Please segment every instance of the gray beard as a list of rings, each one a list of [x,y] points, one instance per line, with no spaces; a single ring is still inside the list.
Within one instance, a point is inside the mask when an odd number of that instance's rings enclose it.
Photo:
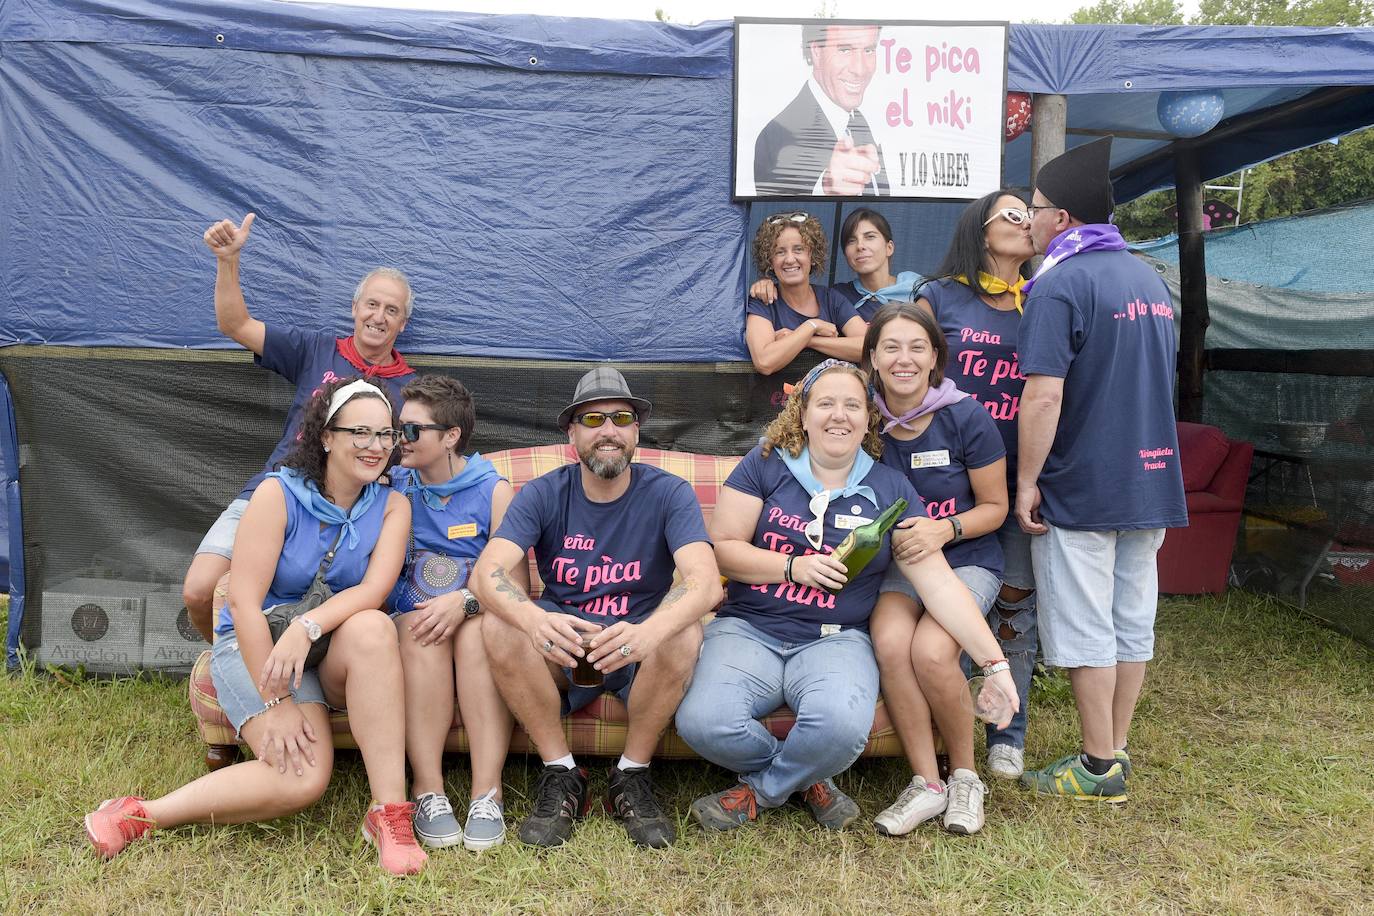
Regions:
[[[579,455],[584,465],[594,474],[602,479],[613,480],[626,470],[633,454],[633,450],[621,452],[613,457],[603,457],[595,451],[598,443],[592,446],[588,451]]]

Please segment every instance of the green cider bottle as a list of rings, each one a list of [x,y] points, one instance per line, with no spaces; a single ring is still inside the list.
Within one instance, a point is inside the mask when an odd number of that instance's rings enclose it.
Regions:
[[[846,565],[847,582],[853,580],[881,549],[883,537],[895,524],[906,510],[909,503],[903,498],[899,498],[873,521],[852,530],[834,550],[833,556]]]

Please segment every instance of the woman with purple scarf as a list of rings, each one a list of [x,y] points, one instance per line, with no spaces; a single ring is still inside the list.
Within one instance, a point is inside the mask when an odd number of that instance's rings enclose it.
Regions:
[[[985,787],[975,771],[971,714],[965,707],[966,690],[957,641],[923,608],[899,567],[941,552],[986,617],[1000,588],[1003,557],[997,534],[1008,512],[1004,444],[990,413],[944,376],[950,352],[943,332],[928,311],[912,303],[890,303],[879,309],[864,339],[864,367],[872,379],[875,403],[881,415],[882,462],[907,476],[923,498],[924,516],[902,521],[893,535],[893,564],[883,582],[870,625],[887,710],[915,775],[896,801],[874,819],[879,833],[896,836],[908,833],[920,823],[943,813],[943,827],[957,834],[972,834],[982,828]],[[951,774],[947,785],[939,779],[932,730],[932,714],[950,757]],[[987,664],[1006,670],[1006,659],[994,659]]]

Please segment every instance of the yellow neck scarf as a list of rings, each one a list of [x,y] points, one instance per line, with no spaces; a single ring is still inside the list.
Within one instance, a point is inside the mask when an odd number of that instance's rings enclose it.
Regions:
[[[1023,314],[1022,300],[1023,296],[1022,290],[1027,279],[1019,277],[1014,284],[1009,284],[1002,279],[980,270],[978,276],[982,289],[992,295],[999,295],[1009,291],[1013,294],[1015,307],[1018,312]],[[965,275],[958,275],[952,278],[966,286],[970,285]]]

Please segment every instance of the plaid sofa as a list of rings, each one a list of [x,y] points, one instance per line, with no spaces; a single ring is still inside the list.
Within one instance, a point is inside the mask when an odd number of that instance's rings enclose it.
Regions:
[[[608,693],[563,721],[573,753],[596,756],[617,756],[622,752],[628,724],[624,703]],[[220,709],[210,674],[208,650],[197,659],[189,681],[190,700],[202,738],[207,745],[206,763],[212,769],[237,760],[240,752],[232,728]],[[687,480],[693,487],[709,523],[719,488],[739,459],[643,448],[635,455],[638,462],[662,468]],[[558,445],[504,450],[486,456],[517,490],[527,481],[577,459],[568,445]],[[901,756],[902,748],[880,701],[865,756]],[[656,755],[665,758],[690,758],[696,756],[671,727],[661,740]],[[356,748],[344,711],[330,715],[335,747]],[[794,723],[794,714],[784,707],[762,720],[772,733],[783,738]],[[454,721],[445,744],[447,751],[467,752],[467,735],[455,705]],[[531,753],[535,751],[524,731],[516,727],[510,750],[515,753]],[[542,587],[532,560],[529,571],[536,595]],[[216,616],[226,597],[219,589],[215,597]]]

